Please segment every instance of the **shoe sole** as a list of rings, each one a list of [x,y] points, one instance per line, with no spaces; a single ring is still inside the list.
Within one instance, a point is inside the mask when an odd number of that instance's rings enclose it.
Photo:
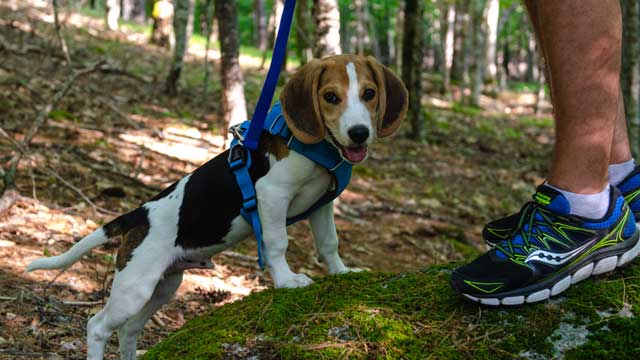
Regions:
[[[576,265],[577,271],[572,269],[568,275],[562,276],[558,280],[545,285],[546,281],[537,284],[531,285],[524,289],[519,289],[494,297],[478,297],[463,293],[461,294],[468,299],[485,305],[494,306],[499,306],[501,305],[512,306],[522,305],[526,303],[533,303],[546,300],[567,290],[570,286],[588,278],[593,275],[599,275],[613,271],[617,268],[629,263],[640,254],[640,243],[638,231],[630,240],[636,240],[632,248],[620,254],[612,254],[610,248],[606,248],[600,253],[596,252],[582,261],[584,263]],[[640,221],[635,225],[640,232]],[[510,294],[510,293],[524,292],[523,294]]]

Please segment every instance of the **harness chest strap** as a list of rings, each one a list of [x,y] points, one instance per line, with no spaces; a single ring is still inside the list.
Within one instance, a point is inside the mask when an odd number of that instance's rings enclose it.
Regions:
[[[327,192],[306,211],[294,217],[287,219],[287,226],[294,223],[307,218],[315,211],[339,196],[349,183],[352,171],[352,165],[341,157],[339,151],[332,145],[324,140],[316,144],[303,144],[295,138],[287,126],[281,111],[280,104],[276,103],[267,116],[262,130],[272,135],[279,136],[285,139],[288,148],[308,158],[320,166],[324,167],[332,175],[335,187]],[[230,168],[234,174],[243,197],[243,205],[241,209],[241,214],[245,220],[251,224],[258,244],[258,262],[261,268],[264,269],[264,262],[262,252],[262,231],[257,206],[255,187],[248,172],[251,165],[251,153],[243,145],[243,137],[250,125],[250,121],[246,121],[231,130],[234,136],[229,153],[229,162]]]

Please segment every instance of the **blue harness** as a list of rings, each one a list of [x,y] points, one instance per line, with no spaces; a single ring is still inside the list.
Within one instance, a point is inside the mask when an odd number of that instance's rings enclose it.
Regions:
[[[306,157],[318,165],[327,169],[334,179],[334,187],[325,194],[305,212],[294,217],[287,219],[287,225],[308,218],[310,214],[337,198],[347,186],[350,180],[353,166],[342,158],[338,150],[331,144],[325,140],[315,144],[304,144],[295,138],[288,127],[282,114],[280,104],[276,103],[266,117],[264,123],[262,131],[284,139],[288,148]],[[245,135],[250,127],[251,121],[246,121],[229,129],[235,137],[231,144],[228,161],[229,166],[235,177],[243,197],[243,204],[240,212],[244,219],[252,225],[258,247],[258,262],[261,268],[264,269],[262,232],[261,224],[257,206],[255,187],[249,174],[249,170],[251,166],[251,152],[247,150],[244,143]]]

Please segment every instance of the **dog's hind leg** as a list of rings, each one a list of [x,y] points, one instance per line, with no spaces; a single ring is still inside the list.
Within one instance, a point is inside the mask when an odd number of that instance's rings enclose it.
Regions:
[[[102,360],[105,345],[112,333],[123,325],[131,318],[141,311],[151,298],[159,281],[168,265],[159,259],[155,262],[146,255],[154,255],[142,253],[145,255],[133,258],[122,271],[117,271],[114,279],[110,296],[105,308],[89,320],[87,327],[88,360]]]
[[[158,282],[151,298],[137,314],[129,319],[118,331],[120,355],[122,360],[136,360],[137,339],[142,332],[145,325],[152,316],[158,310],[171,299],[177,289],[182,281],[183,271],[180,271],[165,275],[163,279]]]

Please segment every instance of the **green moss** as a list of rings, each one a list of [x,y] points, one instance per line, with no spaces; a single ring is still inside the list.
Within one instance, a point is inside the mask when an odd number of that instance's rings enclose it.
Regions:
[[[363,272],[317,279],[316,283],[303,289],[268,290],[254,294],[241,301],[224,306],[189,322],[181,329],[147,352],[144,359],[207,359],[231,356],[234,346],[262,358],[304,359],[339,358],[419,359],[429,355],[435,358],[459,359],[468,358],[488,359],[521,357],[528,352],[550,358],[557,349],[557,330],[562,322],[587,327],[592,333],[585,344],[575,349],[568,349],[565,354],[569,358],[583,358],[589,355],[596,358],[621,358],[636,355],[640,348],[635,336],[640,329],[640,322],[634,319],[622,319],[616,316],[601,319],[603,311],[615,312],[625,304],[638,304],[638,287],[625,285],[631,279],[640,275],[640,265],[636,264],[608,276],[586,281],[573,287],[562,297],[550,302],[513,308],[489,308],[466,302],[449,288],[449,274],[456,264],[428,268],[420,272],[396,274]]]

